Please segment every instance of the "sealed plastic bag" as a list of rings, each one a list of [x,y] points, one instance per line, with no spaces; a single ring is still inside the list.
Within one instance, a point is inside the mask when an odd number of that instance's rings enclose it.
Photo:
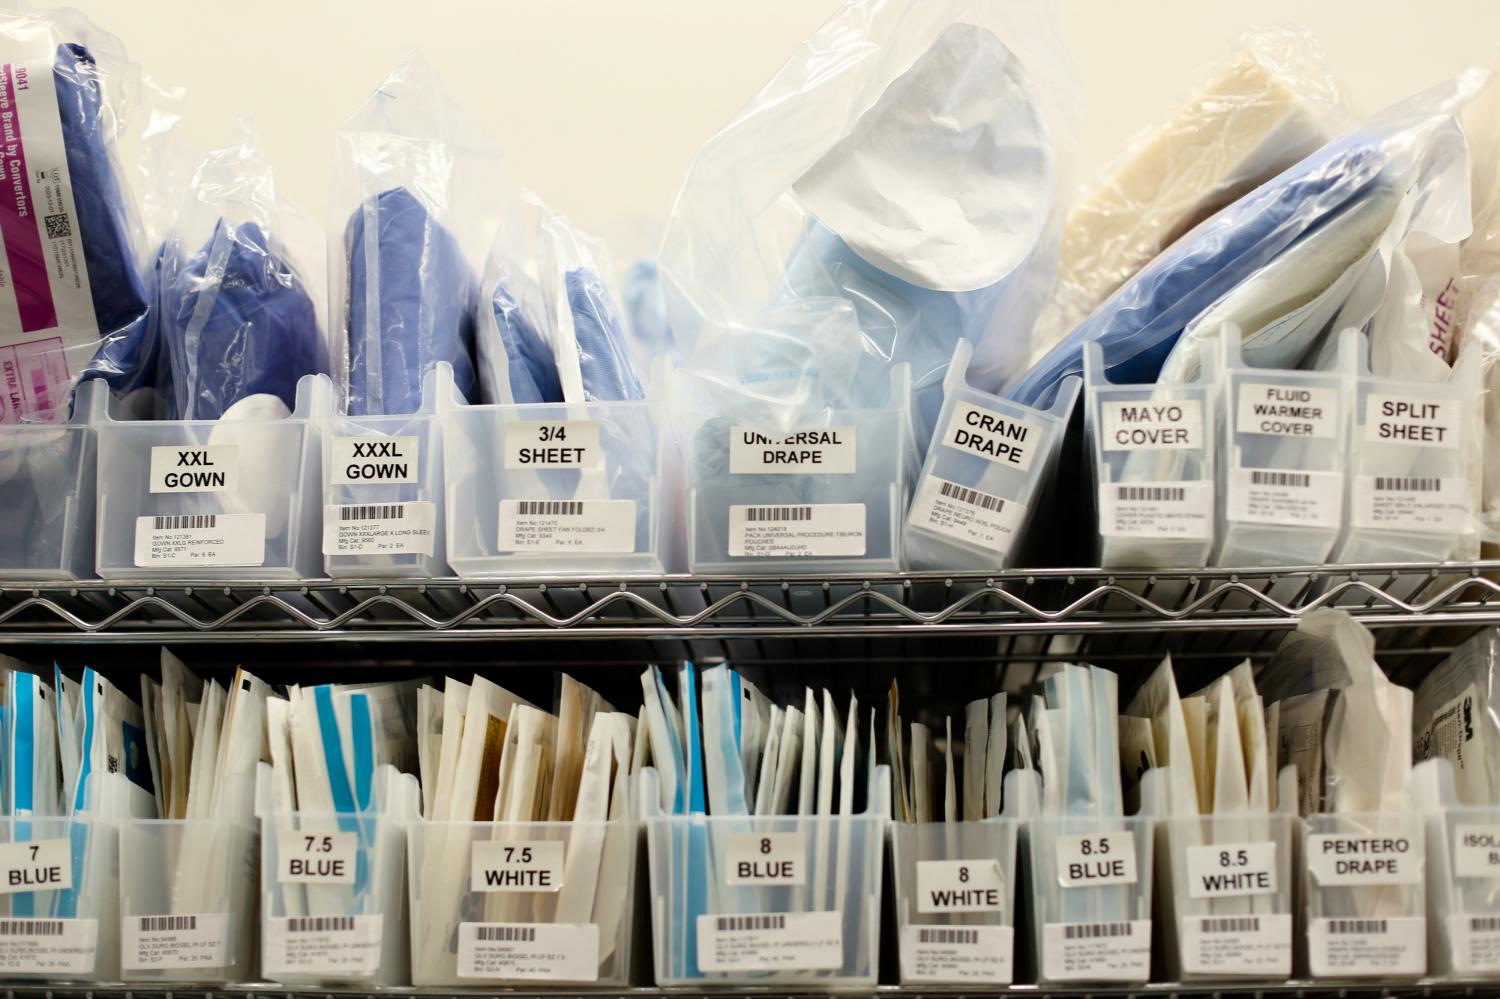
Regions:
[[[809,377],[817,379],[815,407],[884,405],[892,364],[910,363],[922,420],[917,432],[924,444],[941,401],[942,380],[959,337],[976,344],[971,381],[995,389],[1028,357],[1031,325],[1051,286],[1068,175],[1068,58],[1049,32],[1047,13],[1032,3],[850,1],[820,28],[740,114],[701,150],[682,188],[663,240],[660,268],[671,327],[689,368],[764,396],[783,391],[789,408],[805,403]],[[825,339],[811,333],[852,307],[860,336]],[[778,371],[796,375],[777,385],[768,378]],[[780,311],[791,302],[807,310],[796,316]],[[782,417],[771,426],[789,426],[797,417]]]
[[[488,404],[539,404],[565,401],[550,338],[545,335],[546,319],[539,286],[513,258],[508,247],[497,241],[497,245],[492,248],[482,283],[483,295],[476,332],[476,355],[481,400]]]
[[[492,227],[482,208],[499,158],[457,114],[429,67],[417,60],[398,67],[345,124],[340,133],[340,172],[334,217],[347,219],[338,251],[342,261],[330,269],[342,281],[333,300],[342,313],[341,349],[335,359],[349,416],[403,415],[420,409],[422,380],[438,361],[451,364],[459,391],[472,402],[478,399],[474,358],[475,318],[480,286],[468,261],[476,259]]]
[[[136,342],[143,334],[148,308],[137,214],[115,156],[115,144],[126,128],[138,88],[138,72],[128,61],[120,43],[73,10],[51,9],[44,12],[0,13],[0,101],[7,112],[0,137],[9,151],[4,168],[15,189],[0,220],[0,238],[4,244],[0,326],[0,422],[66,420],[71,384],[103,344]]]
[[[1500,629],[1487,628],[1466,641],[1422,679],[1416,690],[1414,710],[1415,756],[1419,760],[1443,757],[1452,763],[1458,797],[1463,804],[1477,806],[1491,805],[1500,800]]]

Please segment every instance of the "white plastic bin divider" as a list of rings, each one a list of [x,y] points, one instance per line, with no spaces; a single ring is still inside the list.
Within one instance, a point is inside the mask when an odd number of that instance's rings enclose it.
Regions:
[[[829,409],[789,429],[756,425],[716,407],[717,402],[685,378],[674,378],[674,411],[681,421],[688,496],[688,555],[691,572],[709,574],[893,573],[902,569],[901,528],[917,463],[912,428],[910,371],[904,363],[892,367],[890,396],[884,406],[859,409]]]
[[[1426,974],[1428,930],[1426,916],[1424,816],[1414,809],[1399,813],[1314,814],[1305,819],[1306,839],[1304,846],[1307,970],[1314,979],[1372,978],[1389,981],[1417,978]]]
[[[120,964],[124,981],[232,984],[259,977],[253,962],[255,939],[255,895],[258,887],[259,831],[256,826],[215,819],[195,820],[135,820],[122,823],[119,831],[120,887]]]
[[[327,574],[334,578],[431,578],[449,575],[446,559],[445,515],[442,437],[434,407],[436,371],[430,371],[424,380],[424,405],[422,411],[406,415],[349,417],[337,411],[337,400],[330,396],[323,420],[322,473],[323,503],[321,549]]]
[[[0,425],[0,509],[6,512],[0,519],[0,579],[67,580],[91,578],[95,575],[94,538],[97,438],[89,422],[93,395],[108,396],[104,381],[89,380],[78,387],[73,415],[68,423],[53,425]]]
[[[91,418],[98,442],[97,571],[106,579],[180,579],[255,580],[316,578],[322,575],[321,535],[321,416],[334,389],[327,375],[306,375],[298,382],[296,406],[290,417],[278,420],[160,421],[117,421],[110,416],[106,399],[96,393]]]
[[[1435,757],[1413,767],[1412,783],[1419,810],[1426,816],[1427,900],[1430,976],[1455,980],[1500,979],[1500,806],[1467,805],[1458,800],[1451,761]]]
[[[1240,815],[1206,815],[1159,819],[1157,823],[1160,904],[1158,910],[1167,978],[1172,981],[1249,980],[1280,981],[1290,978],[1293,970],[1296,883],[1294,859],[1300,844],[1301,824],[1295,815],[1263,812]]]
[[[1239,330],[1227,325],[1220,336],[1225,386],[1219,398],[1220,449],[1219,453],[1218,542],[1212,564],[1227,567],[1316,565],[1325,563],[1342,528],[1345,474],[1348,462],[1348,429],[1352,378],[1359,342],[1359,331],[1350,330],[1340,339],[1337,369],[1332,372],[1251,368],[1241,358]]]
[[[1203,568],[1212,549],[1216,524],[1216,402],[1219,380],[1214,353],[1210,350],[1197,380],[1181,384],[1112,384],[1106,378],[1101,347],[1093,341],[1084,345],[1085,427],[1094,474],[1100,566],[1111,569]]]
[[[639,785],[642,820],[647,836],[656,985],[758,985],[774,989],[790,985],[815,985],[820,989],[870,989],[878,976],[883,850],[889,817],[890,781],[888,767],[877,767],[868,812],[845,816],[736,816],[666,815],[661,810],[658,774],[651,768],[643,769]]]
[[[680,465],[675,433],[659,400],[535,405],[468,405],[457,391],[449,366],[439,364],[434,382],[435,408],[443,431],[448,563],[461,578],[656,576],[681,570]]]
[[[966,377],[972,346],[965,340],[958,341],[945,381],[945,396],[904,524],[904,544],[911,569],[992,571],[1010,566],[1023,554],[1024,535],[1053,479],[1073,407],[1081,391],[1081,380],[1070,376],[1060,384],[1049,409],[1033,409],[970,386]]]
[[[405,881],[407,828],[416,817],[416,802],[421,798],[414,777],[383,768],[377,772],[374,800],[383,804],[366,813],[284,812],[275,807],[268,766],[262,763],[257,812],[261,819],[260,918],[261,971],[266,980],[293,986],[350,986],[362,988],[400,986],[409,983],[409,943]]]
[[[118,828],[111,822],[61,817],[0,818],[0,942],[0,979],[38,979],[50,982],[110,982],[119,980]]]
[[[412,983],[419,987],[461,987],[495,983],[578,984],[621,987],[630,984],[638,827],[632,820],[608,822],[502,823],[415,822],[408,830],[408,879],[410,888]]]
[[[1144,983],[1150,976],[1152,927],[1153,819],[1136,817],[1039,817],[1028,820],[1023,827],[1030,863],[1032,954],[1041,984],[1075,982]]]

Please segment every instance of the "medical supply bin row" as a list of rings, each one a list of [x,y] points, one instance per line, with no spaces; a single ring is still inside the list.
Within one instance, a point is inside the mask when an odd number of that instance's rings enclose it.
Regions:
[[[1414,772],[1414,810],[1398,814],[1035,817],[1040,786],[1027,774],[1008,778],[1006,815],[978,822],[890,823],[888,795],[878,795],[867,814],[844,816],[711,817],[662,814],[654,770],[641,773],[639,823],[429,823],[415,817],[411,795],[379,787],[390,806],[365,814],[287,814],[263,807],[259,825],[216,819],[92,822],[62,818],[7,818],[4,825],[0,977],[56,982],[277,982],[298,987],[470,986],[503,983],[621,986],[654,980],[637,959],[649,924],[656,985],[800,985],[834,989],[869,987],[881,976],[882,941],[894,934],[902,984],[1139,983],[1161,981],[1500,978],[1500,807],[1457,807],[1446,764],[1427,763]],[[883,925],[882,884],[889,844],[893,919]]]

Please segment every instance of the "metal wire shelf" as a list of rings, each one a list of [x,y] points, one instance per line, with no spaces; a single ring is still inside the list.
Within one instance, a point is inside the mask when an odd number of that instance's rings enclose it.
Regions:
[[[730,577],[484,582],[451,579],[237,583],[133,582],[24,583],[0,585],[0,642],[117,641],[381,641],[534,639],[560,636],[595,639],[653,639],[878,636],[1080,635],[1175,631],[1256,631],[1292,628],[1301,615],[1320,607],[1345,607],[1371,628],[1500,624],[1500,562],[1137,572],[1057,569],[961,575],[917,574],[746,579]]]

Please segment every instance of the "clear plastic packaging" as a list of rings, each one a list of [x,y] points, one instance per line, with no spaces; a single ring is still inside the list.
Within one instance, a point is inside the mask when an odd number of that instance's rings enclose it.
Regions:
[[[719,816],[662,814],[656,770],[642,770],[639,791],[650,865],[651,909],[656,984],[663,986],[757,985],[775,989],[791,985],[835,989],[870,989],[878,973],[884,841],[889,817],[890,775],[884,766],[877,768],[871,788],[872,805],[865,814],[842,816]],[[764,848],[776,853],[782,865],[776,884],[752,867]],[[693,861],[704,856],[713,858],[706,868]]]
[[[248,411],[239,419],[184,421],[116,420],[109,414],[103,394],[94,394],[90,420],[98,439],[97,570],[103,578],[300,579],[321,576],[321,429],[318,416],[329,410],[332,386],[326,375],[309,375],[298,384],[296,406],[290,416]]]
[[[963,373],[968,370],[969,344],[960,340],[946,378],[944,400],[905,521],[903,538],[908,562],[913,569],[986,571],[1013,565],[1023,552],[1022,540],[1053,483],[1063,441],[1081,385],[1077,378],[1063,382],[1056,397],[1043,408],[1024,407],[971,385]]]
[[[7,871],[20,871],[37,890],[0,893],[0,909],[9,931],[0,936],[0,977],[58,982],[110,982],[119,980],[119,834],[112,822],[84,819],[33,816],[0,818],[0,846]]]
[[[1419,763],[1412,771],[1412,783],[1418,807],[1426,815],[1427,888],[1430,974],[1449,979],[1500,979],[1500,895],[1495,891],[1500,878],[1500,807],[1463,804],[1455,791],[1454,770],[1447,759]]]
[[[96,433],[89,423],[93,394],[108,395],[104,384],[90,381],[80,385],[74,414],[66,425],[0,425],[0,508],[8,512],[0,521],[0,579],[59,580],[91,578],[95,575]]]

